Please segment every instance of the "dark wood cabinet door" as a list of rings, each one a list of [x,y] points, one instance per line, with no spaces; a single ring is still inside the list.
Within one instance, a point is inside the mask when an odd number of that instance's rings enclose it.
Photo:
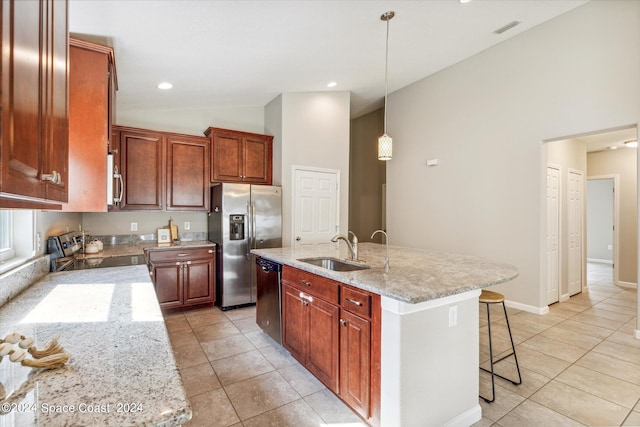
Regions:
[[[248,136],[244,138],[244,151],[243,155],[244,161],[244,169],[243,180],[253,183],[264,184],[272,184],[272,137],[268,136]]]
[[[209,167],[210,163],[209,156],[209,140],[203,137],[167,136],[167,195],[166,210],[200,210],[209,211],[209,180],[210,174]]]
[[[2,127],[2,141],[0,158],[2,162],[0,182],[3,193],[41,199],[45,198],[45,184],[41,180],[46,154],[43,138],[46,134],[45,121],[42,112],[41,100],[44,94],[42,76],[47,63],[46,53],[42,50],[46,20],[46,4],[42,2],[9,0],[2,2],[2,67]]]
[[[301,364],[305,365],[308,352],[309,331],[308,320],[309,319],[307,307],[299,296],[300,292],[294,288],[288,285],[283,283],[282,288],[282,311],[283,345]]]
[[[183,269],[184,289],[184,305],[191,305],[207,303],[214,303],[215,265],[213,255],[207,259],[191,260],[186,262]]]
[[[110,60],[113,56],[110,48],[75,39],[70,39],[69,106],[69,200],[62,210],[77,212],[103,212],[107,210],[107,170],[106,157],[110,138],[110,105],[111,101],[110,82]]]
[[[43,158],[42,173],[49,174],[55,171],[59,176],[58,181],[45,180],[45,198],[52,201],[67,202],[68,198],[69,175],[68,168],[68,53],[67,1],[59,1],[49,0],[44,3],[46,19],[44,31],[45,37],[43,46],[45,51],[44,94],[43,98],[44,106],[42,113],[44,120],[43,150],[46,154]]]
[[[339,376],[339,307],[335,305],[325,302],[317,298],[313,298],[313,301],[306,306],[309,314],[309,347],[306,367],[331,390],[336,393],[338,392]]]
[[[153,271],[153,279],[158,300],[162,308],[172,308],[182,306],[183,298],[183,279],[182,281],[183,267],[180,261],[166,263],[154,264]]]
[[[370,394],[371,384],[370,380],[371,364],[371,322],[346,311],[342,310],[341,314],[340,343],[340,397],[365,419],[370,417]]]
[[[242,135],[230,132],[215,132],[213,137],[212,150],[212,166],[211,181],[222,182],[241,182],[243,179],[243,140]]]
[[[120,128],[121,171],[124,182],[124,192],[123,199],[120,205],[120,210],[162,210],[164,188],[163,184],[164,170],[164,145],[162,135],[155,133],[129,130]]]

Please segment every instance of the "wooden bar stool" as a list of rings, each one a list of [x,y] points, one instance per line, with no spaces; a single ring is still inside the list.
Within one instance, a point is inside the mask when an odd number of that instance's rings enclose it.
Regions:
[[[490,371],[480,366],[480,369],[491,374],[492,388],[492,396],[490,400],[480,395],[486,402],[490,403],[495,400],[495,377],[497,376],[503,379],[511,382],[515,385],[521,384],[522,380],[511,331],[503,295],[496,292],[486,290],[482,290],[481,294],[478,302],[486,304],[488,328],[490,364]],[[512,352],[503,356],[499,359],[494,361],[493,356],[490,311],[490,304],[498,304],[501,303],[503,307],[507,328],[511,344]],[[494,365],[510,356],[514,357],[518,375],[518,381],[515,381],[498,374],[494,370]]]

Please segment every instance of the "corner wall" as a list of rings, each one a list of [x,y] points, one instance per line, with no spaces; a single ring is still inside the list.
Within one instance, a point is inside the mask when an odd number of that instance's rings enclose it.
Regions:
[[[350,118],[350,92],[309,92],[307,93],[283,93],[265,107],[265,132],[274,136],[274,146],[278,145],[278,149],[274,149],[274,177],[280,174],[283,191],[282,209],[283,215],[283,246],[291,246],[292,242],[293,209],[292,190],[294,184],[292,177],[292,166],[307,166],[328,169],[340,170],[340,233],[346,233],[348,224],[349,180],[349,140]],[[277,163],[281,164],[280,171],[276,172]]]
[[[382,235],[377,234],[372,241],[370,237],[375,230],[384,228],[382,211],[383,199],[382,194],[383,186],[386,182],[386,162],[377,159],[377,139],[383,133],[384,121],[384,108],[351,120],[350,165],[349,198],[349,223],[348,228],[356,234],[361,242],[370,241],[382,243]]]
[[[387,222],[391,240],[396,244],[478,255],[515,265],[520,273],[519,278],[495,288],[510,300],[538,310],[546,306],[543,289],[544,265],[541,231],[546,229],[543,207],[546,160],[542,142],[598,130],[640,123],[640,1],[594,1],[497,45],[447,69],[391,94],[388,103],[388,132],[394,139],[394,159],[387,164]],[[439,166],[426,168],[425,161],[434,158],[441,160]]]

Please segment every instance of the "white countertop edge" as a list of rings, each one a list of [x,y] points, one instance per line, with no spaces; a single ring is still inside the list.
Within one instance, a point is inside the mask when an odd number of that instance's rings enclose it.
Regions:
[[[408,314],[456,303],[470,299],[479,297],[481,293],[481,289],[477,289],[448,296],[422,302],[418,303],[409,303],[401,301],[385,296],[381,296],[381,306],[382,310],[396,314]]]

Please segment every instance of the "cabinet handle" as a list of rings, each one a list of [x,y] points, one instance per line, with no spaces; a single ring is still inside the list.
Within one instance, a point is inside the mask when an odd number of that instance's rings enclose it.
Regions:
[[[189,255],[188,253],[180,253],[176,256],[181,257],[185,257]]]
[[[300,292],[299,295],[300,298],[307,301],[312,303],[313,301],[313,297],[305,294],[302,292]]]
[[[346,301],[358,306],[362,306],[362,303],[358,301],[345,297],[345,299]]]
[[[347,326],[347,322],[345,320],[341,319],[339,321],[341,326]]]
[[[210,249],[209,251],[208,249],[208,253],[210,254],[213,254],[214,252],[214,251]]]
[[[41,176],[41,180],[44,181],[50,181],[55,184],[59,184],[62,182],[61,178],[61,174],[54,170],[51,174],[42,174]]]
[[[304,285],[309,287],[311,286],[311,282],[305,281],[307,280],[300,279],[299,282]]]
[[[114,164],[114,172],[113,177],[119,181],[119,191],[118,196],[114,196],[113,202],[117,205],[118,204],[123,201],[124,191],[124,186],[122,174],[121,175],[118,171],[118,166]]]

